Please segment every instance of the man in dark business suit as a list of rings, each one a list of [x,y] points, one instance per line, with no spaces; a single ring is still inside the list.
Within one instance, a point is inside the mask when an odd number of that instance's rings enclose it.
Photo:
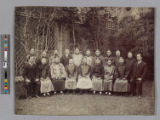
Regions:
[[[140,99],[142,95],[142,86],[145,74],[147,69],[146,68],[146,64],[142,59],[142,54],[140,53],[139,52],[136,56],[137,61],[135,63],[133,66],[133,75],[132,82],[131,80],[133,87],[132,85],[131,92],[133,94],[135,94],[139,96]]]

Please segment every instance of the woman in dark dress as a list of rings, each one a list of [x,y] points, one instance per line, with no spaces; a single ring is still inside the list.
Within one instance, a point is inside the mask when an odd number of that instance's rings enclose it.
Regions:
[[[114,92],[119,92],[123,93],[124,92],[128,92],[128,79],[127,81],[128,72],[126,66],[124,62],[124,58],[122,57],[120,57],[118,66],[117,67],[115,76],[116,78],[114,85]]]
[[[93,89],[93,94],[97,93],[95,92],[98,91],[99,91],[99,94],[102,94],[103,87],[102,86],[103,81],[104,77],[104,68],[102,64],[102,61],[100,59],[96,59],[95,62],[95,64],[92,70],[92,80],[93,86],[92,91]]]
[[[103,87],[103,91],[104,91],[106,95],[111,95],[112,91],[113,91],[112,86],[113,88],[113,83],[115,72],[115,65],[112,64],[112,59],[108,59],[106,62],[106,64],[104,66],[104,78]]]

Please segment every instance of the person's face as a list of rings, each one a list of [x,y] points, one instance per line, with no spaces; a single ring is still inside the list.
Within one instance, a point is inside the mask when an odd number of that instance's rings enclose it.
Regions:
[[[137,54],[137,59],[138,61],[142,60],[142,56],[139,54]]]
[[[46,64],[47,62],[46,58],[42,58],[41,62],[43,63],[41,64]]]
[[[46,51],[43,51],[42,54],[43,57],[46,57],[47,54]]]
[[[90,56],[91,52],[90,54],[90,50],[87,50],[86,53],[87,56]]]
[[[124,59],[122,58],[120,58],[119,61],[120,64],[123,64],[124,63]]]
[[[107,52],[107,56],[110,56],[111,55],[111,51],[109,49]]]
[[[69,64],[73,64],[73,59],[70,59],[69,62]]]
[[[100,59],[96,59],[95,63],[98,64],[102,63],[101,62]]]
[[[118,49],[116,52],[116,56],[120,56],[120,51]]]
[[[85,63],[83,64],[87,63],[87,59],[85,58],[84,57],[82,62]]]
[[[29,63],[33,64],[35,61],[34,57],[30,57],[29,62]]]
[[[30,50],[30,54],[33,54],[31,55],[35,54],[35,50],[33,48]]]
[[[100,55],[100,51],[98,49],[95,54],[97,55],[95,56],[99,56]]]
[[[132,58],[133,56],[134,55],[130,52],[128,52],[128,58]]]
[[[108,65],[111,65],[112,63],[111,59],[110,61],[109,59],[107,62]]]
[[[58,54],[58,50],[54,50],[54,54]]]
[[[75,50],[76,55],[77,54],[79,54],[79,49],[77,47]]]
[[[60,60],[57,56],[55,59],[55,63],[60,63]]]
[[[69,54],[70,53],[69,49],[65,49],[65,54]]]

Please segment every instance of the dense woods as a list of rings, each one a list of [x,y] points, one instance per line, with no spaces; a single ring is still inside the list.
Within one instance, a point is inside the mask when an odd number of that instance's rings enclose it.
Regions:
[[[124,8],[102,7],[87,8],[63,7],[17,7],[15,11],[15,55],[16,75],[19,75],[26,56],[31,48],[35,48],[38,56],[39,51],[46,50],[51,51],[55,49],[58,49],[60,55],[62,55],[65,48],[68,48],[72,50],[77,46],[81,47],[82,52],[88,48],[94,51],[97,48],[101,50],[103,55],[108,48],[112,50],[120,49],[125,56],[127,51],[142,52],[145,58],[147,58],[146,61],[152,65],[154,62],[154,9],[150,8]],[[151,69],[153,70],[153,65]]]

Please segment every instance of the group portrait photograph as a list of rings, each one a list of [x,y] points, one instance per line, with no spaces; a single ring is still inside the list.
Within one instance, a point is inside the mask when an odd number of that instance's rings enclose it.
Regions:
[[[155,98],[154,49],[154,29],[155,23],[154,18],[155,12],[155,8],[139,7],[70,7],[24,6],[15,7],[14,36],[15,47],[14,56],[14,72],[15,108],[15,114],[22,115],[43,115],[62,116],[67,115],[71,116],[84,115],[153,115],[155,111]]]

